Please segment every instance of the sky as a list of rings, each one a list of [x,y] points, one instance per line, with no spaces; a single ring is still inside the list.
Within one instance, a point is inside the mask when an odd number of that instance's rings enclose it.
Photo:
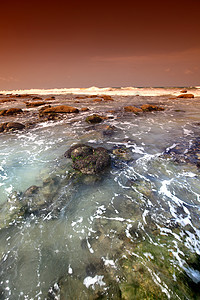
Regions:
[[[80,0],[73,1],[49,0],[1,0],[0,35],[0,90],[39,88],[88,87],[93,86],[103,87],[136,86],[191,86],[200,85],[200,0],[174,0],[162,1],[154,0],[126,1],[98,0],[94,1]]]

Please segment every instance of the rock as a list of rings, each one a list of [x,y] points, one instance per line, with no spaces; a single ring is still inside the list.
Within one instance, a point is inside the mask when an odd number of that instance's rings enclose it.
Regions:
[[[28,197],[33,195],[39,191],[39,187],[34,185],[32,186],[31,186],[24,192],[23,196]]]
[[[164,153],[164,156],[172,158],[175,161],[179,163],[188,163],[196,165],[199,169],[200,167],[200,137],[199,139],[198,137],[193,140],[188,142],[187,140],[182,142],[183,143],[177,143],[175,147],[167,149]]]
[[[194,95],[192,94],[180,94],[180,95],[176,97],[178,98],[194,98]]]
[[[22,109],[16,108],[11,108],[7,110],[4,110],[0,111],[0,115],[6,116],[9,115],[13,115],[18,114],[23,112]]]
[[[141,106],[141,109],[146,112],[157,111],[163,111],[164,109],[165,108],[154,105],[149,104],[145,104]]]
[[[22,98],[30,97],[32,95],[26,94],[18,94],[16,95],[15,96],[15,97]]]
[[[187,93],[187,91],[188,90],[184,89],[179,92],[181,93]]]
[[[84,112],[89,110],[89,108],[85,107],[84,107],[80,109],[82,110],[80,111]]]
[[[101,102],[103,100],[99,98],[95,98],[97,99],[94,99],[91,101],[96,102]]]
[[[86,122],[91,123],[93,124],[102,122],[103,119],[105,119],[101,116],[96,114],[89,116],[85,119]]]
[[[0,132],[2,132],[6,129],[7,123],[1,123],[0,126]]]
[[[120,147],[117,148],[112,151],[114,155],[115,155],[119,158],[123,160],[128,161],[132,159],[131,155],[130,150],[129,150],[124,146]]]
[[[31,99],[33,100],[44,100],[40,97],[36,96]]]
[[[106,101],[114,101],[112,97],[108,95],[102,95],[101,97]]]
[[[11,130],[11,129],[14,130],[20,130],[26,127],[25,126],[25,125],[22,124],[17,122],[11,122],[7,123],[6,129]]]
[[[91,155],[93,152],[93,148],[89,146],[87,146],[84,144],[77,144],[73,146],[69,149],[69,150],[65,152],[64,156],[70,158],[72,158],[73,161],[79,157],[80,158],[84,157],[88,155]]]
[[[137,113],[143,112],[143,110],[139,108],[132,106],[127,106],[123,108],[125,109],[124,110],[127,112],[132,112],[136,114],[139,114]]]
[[[66,157],[72,158],[73,162],[73,163],[72,167],[76,170],[77,170],[84,174],[97,174],[103,171],[106,167],[110,165],[110,157],[107,150],[105,148],[101,147],[95,148],[82,144],[78,144],[73,146],[63,155]]]
[[[55,97],[53,95],[52,97],[46,98],[45,101],[54,100],[55,100]]]
[[[35,107],[43,105],[48,104],[47,102],[39,101],[37,102],[25,102],[26,106],[29,107]]]
[[[58,105],[60,106],[52,107],[48,108],[41,111],[45,114],[48,113],[78,113],[79,111],[78,109],[70,106],[64,105]]]
[[[22,123],[12,122],[8,122],[0,124],[0,132],[2,132],[12,130],[21,130],[26,127],[24,126],[26,125],[20,124]]]

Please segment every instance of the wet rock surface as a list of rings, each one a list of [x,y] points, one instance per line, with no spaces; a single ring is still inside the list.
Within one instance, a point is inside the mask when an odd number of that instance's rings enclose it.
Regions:
[[[178,98],[194,98],[194,96],[195,95],[191,94],[183,93],[185,94],[181,94],[176,97]]]
[[[64,105],[59,105],[59,106],[47,108],[42,110],[43,114],[50,113],[78,113],[79,111],[78,109],[70,106]]]
[[[188,142],[187,140],[183,140],[182,143],[178,143],[173,147],[169,149],[168,149],[164,152],[164,156],[168,156],[178,163],[190,163],[195,164],[199,169],[200,167],[200,138],[195,138],[197,139],[193,139],[193,141]]]
[[[94,115],[88,116],[85,120],[87,123],[94,124],[102,122],[104,118],[102,116],[95,114]]]
[[[77,170],[84,174],[97,174],[101,172],[107,167],[110,165],[110,157],[107,150],[105,148],[101,147],[95,148],[82,144],[78,144],[74,146],[73,146],[67,151],[65,152],[64,156],[72,159],[73,163],[72,167],[76,170]]]
[[[11,108],[7,110],[5,109],[6,110],[1,110],[0,112],[0,116],[7,116],[19,114],[23,113],[22,109],[18,108]]]
[[[1,123],[0,126],[0,132],[4,132],[14,130],[21,130],[25,128],[25,125],[22,124],[17,122],[8,122],[6,123]]]

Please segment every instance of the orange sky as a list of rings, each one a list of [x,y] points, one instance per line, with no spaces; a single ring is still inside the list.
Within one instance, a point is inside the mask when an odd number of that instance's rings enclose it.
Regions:
[[[181,86],[200,85],[200,1],[196,0],[142,1],[112,1],[82,1],[12,0],[1,0],[0,35],[1,42],[0,53],[0,89],[71,87],[107,86]]]

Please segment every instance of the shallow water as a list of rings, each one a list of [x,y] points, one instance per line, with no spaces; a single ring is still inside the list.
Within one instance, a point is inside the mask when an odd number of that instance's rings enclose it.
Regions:
[[[116,109],[116,113],[106,113],[109,118],[103,123],[114,126],[113,135],[103,133],[102,124],[90,126],[83,120],[90,112],[77,116],[72,116],[65,122],[61,121],[44,123],[28,131],[1,135],[0,154],[0,191],[1,197],[0,226],[0,291],[1,299],[149,299],[199,299],[200,267],[200,175],[199,170],[195,164],[184,162],[178,162],[164,155],[165,151],[181,143],[187,152],[193,140],[200,136],[200,98],[173,100],[165,96],[155,97],[127,97],[115,96],[115,102],[90,107],[93,111],[103,113],[110,109]],[[126,147],[129,157],[128,161],[111,154],[112,160],[111,168],[98,177],[86,176],[78,177],[71,174],[71,161],[62,155],[72,144],[82,142],[95,146],[102,145],[110,151],[117,147]],[[122,113],[121,107],[130,104],[140,105],[148,103],[155,103],[165,107],[165,111],[146,113],[136,115],[129,113]],[[23,193],[32,185],[40,186],[40,191],[27,198]],[[22,210],[23,203],[28,198],[29,212]]]

